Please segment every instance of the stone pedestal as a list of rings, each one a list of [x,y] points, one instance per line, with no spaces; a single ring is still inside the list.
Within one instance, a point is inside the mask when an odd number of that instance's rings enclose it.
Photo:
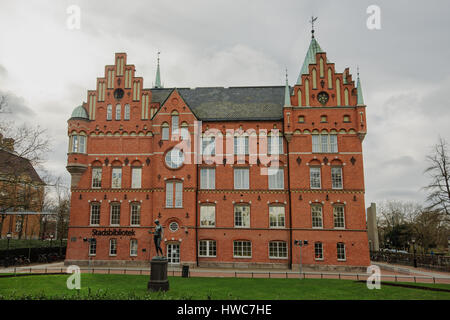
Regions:
[[[150,280],[148,283],[148,290],[153,291],[165,291],[169,290],[169,282],[167,277],[168,263],[167,259],[163,257],[154,257],[151,261],[151,269]]]

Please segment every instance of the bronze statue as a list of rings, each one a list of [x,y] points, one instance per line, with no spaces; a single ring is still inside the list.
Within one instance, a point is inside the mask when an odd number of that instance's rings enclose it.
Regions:
[[[160,246],[163,233],[163,229],[161,225],[160,224],[158,219],[157,219],[154,221],[156,225],[155,230],[154,232],[149,232],[153,234],[154,234],[154,240],[157,256],[160,257],[159,252],[161,253],[161,257],[164,257],[163,252]]]

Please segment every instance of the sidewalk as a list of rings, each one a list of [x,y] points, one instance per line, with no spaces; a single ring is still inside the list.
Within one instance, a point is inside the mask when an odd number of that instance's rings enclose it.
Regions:
[[[386,270],[391,271],[402,274],[418,275],[439,278],[443,278],[450,277],[450,273],[446,272],[434,271],[428,269],[420,268],[416,268],[409,266],[400,265],[384,263],[380,262],[372,262],[373,265],[375,265],[379,266],[382,270],[382,272]]]

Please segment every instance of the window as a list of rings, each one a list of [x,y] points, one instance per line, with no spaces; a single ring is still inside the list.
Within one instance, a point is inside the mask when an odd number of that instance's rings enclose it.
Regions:
[[[202,140],[202,155],[207,156],[211,156],[215,155],[215,137],[203,137]]]
[[[166,185],[166,207],[169,208],[182,208],[182,196],[183,186],[181,182],[167,182]]]
[[[310,167],[310,183],[311,189],[320,189],[321,187],[321,168],[319,167]]]
[[[233,256],[236,258],[251,258],[252,254],[251,242],[249,241],[234,241],[233,244]]]
[[[322,116],[321,117],[321,121],[319,122],[323,123],[326,123],[327,121],[327,117],[328,116],[324,115]]]
[[[298,119],[299,124],[300,123],[304,123],[305,121],[305,116],[299,116]]]
[[[250,206],[248,205],[236,205],[234,208],[234,215],[235,227],[240,227],[244,228],[246,227],[250,227]]]
[[[116,105],[115,114],[115,120],[121,120],[121,105],[119,104]]]
[[[314,205],[311,207],[312,217],[312,227],[315,228],[321,228],[323,227],[322,208],[322,207],[318,205]]]
[[[71,145],[71,152],[76,153],[86,153],[86,136],[84,135],[72,135],[71,138],[72,138]]]
[[[162,135],[161,139],[164,140],[169,140],[169,127],[167,123],[163,123],[162,126],[162,131],[161,135]]]
[[[90,225],[99,225],[100,223],[100,204],[98,203],[92,203],[90,209],[91,207],[90,218]]]
[[[342,171],[342,167],[332,167],[331,170],[332,185],[332,189],[341,189],[343,188]]]
[[[111,204],[111,212],[110,221],[110,225],[120,225],[120,204],[118,203],[115,203]]]
[[[268,185],[269,189],[284,189],[284,169],[279,167],[277,168],[268,168]]]
[[[111,187],[113,188],[120,189],[121,187],[122,167],[113,167],[112,172],[112,183]]]
[[[234,189],[249,189],[249,169],[247,168],[235,168],[234,171]]]
[[[138,243],[137,239],[131,239],[130,242],[130,256],[137,256],[138,252]]]
[[[101,167],[93,167],[92,172],[92,188],[101,188],[102,169]]]
[[[343,243],[337,243],[337,259],[338,261],[342,261],[346,260],[345,244]]]
[[[215,189],[215,168],[201,168],[200,173],[200,188],[203,189]]]
[[[172,115],[172,134],[176,133],[179,127],[179,116],[177,115]]]
[[[128,104],[125,105],[124,114],[124,120],[130,120],[130,105]]]
[[[313,134],[312,137],[312,152],[317,153],[336,153],[338,152],[337,143],[337,135],[333,134]]]
[[[178,231],[179,227],[179,224],[176,222],[171,222],[169,225],[169,229],[171,232],[175,232]]]
[[[166,165],[172,169],[176,169],[180,168],[183,164],[184,160],[184,154],[181,150],[177,148],[173,148],[168,152],[166,153],[165,160]]]
[[[95,238],[91,238],[90,240],[89,238],[89,255],[91,256],[95,256],[96,254],[96,244],[97,246],[96,240]]]
[[[315,259],[318,260],[323,260],[323,244],[320,242],[316,242],[314,245]]]
[[[348,115],[344,115],[343,120],[344,123],[346,123],[350,122],[350,116]]]
[[[130,209],[130,224],[134,226],[140,225],[140,215],[141,207],[140,203],[132,203]]]
[[[108,105],[107,108],[107,120],[112,120],[112,105]]]
[[[199,243],[199,256],[204,257],[216,257],[216,241],[212,240],[200,240]]]
[[[283,137],[279,136],[268,136],[267,142],[268,144],[267,151],[268,149],[268,154],[274,155],[278,155],[283,154]]]
[[[109,255],[112,256],[116,256],[117,254],[117,239],[110,239],[110,246]]]
[[[340,205],[341,206],[334,206],[333,208],[334,226],[336,228],[345,228],[345,223],[344,206]]]
[[[200,206],[200,226],[203,227],[214,227],[215,225],[215,206],[211,205],[204,205]]]
[[[21,232],[22,230],[23,218],[19,216],[16,216],[15,227],[15,232]]]
[[[283,241],[273,241],[269,242],[269,258],[287,258],[287,243]]]
[[[131,187],[134,188],[141,188],[141,184],[142,168],[140,167],[133,167],[132,170],[132,182]]]
[[[283,206],[269,206],[269,224],[271,228],[284,227],[285,227],[285,207]]]
[[[237,137],[234,137],[234,154],[237,155],[245,155],[249,154],[249,137],[247,136],[241,136]]]

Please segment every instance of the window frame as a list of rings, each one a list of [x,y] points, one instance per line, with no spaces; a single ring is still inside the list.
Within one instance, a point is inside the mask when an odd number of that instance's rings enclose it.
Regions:
[[[234,205],[233,210],[234,224],[234,228],[250,228],[251,224],[251,209],[249,204],[243,203],[238,203]],[[237,208],[241,208],[242,207],[247,207],[248,209],[248,217],[244,217],[242,210],[239,217],[237,217]],[[241,225],[237,225],[237,220],[241,220]]]
[[[216,206],[212,204],[200,204],[199,212],[200,220],[200,228],[212,228],[216,227]],[[211,221],[208,219],[202,219],[202,215],[206,215],[205,214],[209,215],[209,213],[202,212],[202,208],[214,208],[213,217],[213,224],[203,224],[202,222],[203,220],[207,221]]]
[[[249,190],[250,188],[250,168],[248,167],[234,167],[233,170],[233,186],[235,190]],[[241,180],[244,182],[246,181],[247,186],[245,186],[245,182],[244,185],[242,187],[238,187],[237,184],[237,182],[241,182],[236,178],[236,173],[238,172],[247,172],[246,177],[241,176]]]
[[[110,226],[120,226],[121,210],[121,203],[119,202],[112,202],[110,205]],[[116,215],[116,217],[114,217],[114,219],[118,219],[118,223],[116,224],[113,223],[113,218],[114,215]],[[118,212],[113,212],[114,208],[117,208],[118,206]]]
[[[316,190],[322,189],[321,178],[321,166],[315,165],[314,166],[310,166],[310,189],[318,189]],[[313,181],[315,182],[317,182],[313,180],[313,170],[318,170],[318,178],[319,186],[313,186]],[[314,178],[317,179],[317,177]]]
[[[117,256],[117,239],[115,238],[111,238],[109,242],[109,256]],[[115,253],[112,253],[112,252],[113,246],[114,248]],[[113,245],[114,242],[114,246]]]
[[[251,259],[252,257],[252,242],[248,240],[234,240],[233,243],[233,258],[244,259]],[[246,256],[242,255],[243,256],[237,256],[236,253],[236,246],[239,242],[241,246],[241,251],[243,255],[244,251],[244,247],[243,244],[250,244],[250,256]]]
[[[139,202],[131,202],[130,205],[130,226],[140,226],[141,216],[141,203]],[[137,211],[133,209],[137,207]],[[136,217],[137,215],[137,219]],[[137,224],[136,222],[137,220]]]
[[[121,189],[122,187],[122,177],[123,171],[121,166],[113,166],[111,172],[111,189]],[[114,178],[115,172],[117,170],[119,170],[120,168],[120,178]],[[115,179],[119,179],[119,184],[116,184],[114,183]],[[117,172],[116,173],[117,175]]]
[[[198,255],[198,257],[217,257],[217,242],[216,240],[206,239],[201,239],[203,240],[199,240]],[[206,243],[206,247],[204,251],[206,252],[206,254],[202,254],[202,243]],[[214,252],[214,254],[211,254],[211,252]],[[214,244],[213,246],[210,244]]]
[[[92,226],[99,226],[100,224],[101,209],[101,205],[100,202],[91,202],[90,204],[90,208],[89,225]],[[98,211],[98,212],[94,213],[99,216],[97,217],[98,223],[93,223],[94,211],[93,213],[94,207],[97,207]]]
[[[346,258],[346,247],[344,242],[338,242],[336,246],[337,252],[337,261],[344,261],[348,260]],[[340,251],[339,245],[343,245],[342,246],[341,250],[343,250],[343,256],[344,256],[343,258],[339,258],[340,254],[338,253],[340,253],[339,249]]]
[[[89,241],[89,256],[96,256],[97,246],[97,239],[95,238],[91,238]],[[93,249],[95,250],[92,250]]]
[[[331,173],[332,189],[338,190],[342,190],[343,188],[343,170],[342,166],[332,166],[331,169]],[[337,174],[332,171],[336,171],[334,170],[339,169],[340,172],[338,174],[340,177],[340,186],[335,185],[335,181],[339,181],[333,177],[337,176],[335,175]]]
[[[92,189],[101,189],[102,177],[103,171],[101,166],[95,166],[93,167],[92,168],[91,186]],[[100,171],[100,177],[99,182],[96,178],[95,171]],[[95,183],[96,182],[100,185],[94,185]]]
[[[216,168],[214,167],[201,167],[200,170],[200,189],[205,190],[215,190],[215,178]],[[206,172],[206,176],[204,179],[202,173],[202,172]],[[203,184],[207,183],[206,184],[206,185]]]
[[[270,168],[272,167],[267,168],[268,172],[268,189],[271,190],[284,190],[284,168],[280,166],[276,168]],[[276,169],[277,173],[273,174],[269,174],[269,171],[271,171]]]
[[[115,108],[115,120],[117,121],[121,120],[121,115],[122,111],[121,104],[117,104]]]
[[[274,241],[269,241],[268,248],[269,252],[268,253],[269,259],[288,259],[288,246],[286,241],[276,240],[272,240]],[[271,245],[275,245],[276,243],[276,250],[275,250],[278,255],[275,256],[271,255]],[[281,256],[280,253],[281,249],[280,246],[282,243],[285,247],[285,256]],[[274,251],[273,249],[272,252]]]
[[[323,261],[324,260],[324,256],[323,243],[319,241],[314,243],[314,256],[315,260],[319,261]],[[320,245],[320,257],[317,256],[317,245]]]
[[[318,204],[312,204],[311,207],[311,220],[312,224],[311,225],[313,229],[323,229],[323,206]],[[319,217],[318,217],[314,215],[318,213],[320,213],[320,222],[320,226],[315,226],[315,222],[317,222]],[[313,210],[318,208],[320,208],[320,212],[318,211],[315,211]]]
[[[170,181],[166,181],[166,203],[165,208],[183,208],[183,182],[178,180],[168,180]],[[167,205],[170,203],[167,200],[170,198],[168,197],[169,191],[169,184],[171,187],[170,186],[171,191],[170,192],[172,196],[171,197],[171,206]],[[181,188],[181,195],[178,199],[177,197],[177,186],[182,186],[178,188]],[[177,206],[177,202],[178,203],[181,202],[181,206]]]
[[[130,257],[137,257],[138,255],[138,239],[133,238],[131,239],[130,240]],[[134,249],[132,244],[135,243],[135,253],[133,253],[133,249]]]
[[[276,204],[273,204],[269,205],[269,228],[274,229],[285,229],[286,227],[286,209],[284,205],[278,204],[274,203]],[[280,215],[274,217],[276,224],[277,225],[272,225],[271,215],[276,213],[271,213],[271,209],[273,209],[274,208],[282,208],[283,210],[283,225],[280,225],[279,216]]]
[[[142,187],[142,166],[133,166],[131,169],[131,188],[134,189],[141,189]],[[135,180],[135,172],[139,172],[139,183],[138,186]]]
[[[333,205],[333,223],[334,229],[345,229],[346,227],[345,210],[345,206],[343,205]],[[342,222],[342,226],[337,226],[337,225],[336,221],[341,222]],[[338,209],[343,211],[340,213],[336,212],[337,208]],[[336,215],[338,214],[342,214],[342,216],[340,217]],[[338,221],[341,220],[343,221]]]

